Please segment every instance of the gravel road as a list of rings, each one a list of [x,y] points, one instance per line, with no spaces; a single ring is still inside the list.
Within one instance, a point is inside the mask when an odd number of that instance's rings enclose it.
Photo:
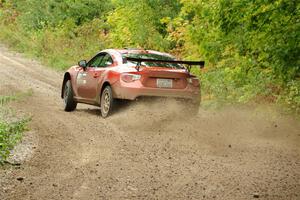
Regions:
[[[266,199],[275,200],[300,199],[300,122],[290,117],[281,115],[273,109],[264,106],[248,107],[232,107],[217,111],[200,110],[198,116],[191,118],[179,114],[177,103],[170,100],[136,102],[122,106],[109,118],[103,120],[99,114],[99,108],[80,104],[75,112],[64,113],[60,93],[63,73],[48,68],[19,54],[9,51],[0,45],[0,95],[9,94],[15,92],[33,90],[33,95],[9,104],[17,113],[32,116],[29,132],[25,133],[24,140],[20,145],[29,145],[29,148],[20,148],[27,152],[26,159],[18,166],[7,165],[0,168],[0,200],[34,199],[38,200],[49,199],[82,199],[86,200],[99,199],[222,199],[229,200]]]

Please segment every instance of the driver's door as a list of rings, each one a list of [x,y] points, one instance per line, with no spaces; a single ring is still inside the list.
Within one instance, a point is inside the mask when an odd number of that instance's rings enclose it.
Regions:
[[[87,64],[85,71],[82,67],[79,72],[77,76],[76,82],[77,84],[77,92],[80,98],[86,99],[87,100],[91,100],[96,98],[97,84],[97,78],[99,77],[97,73],[96,74],[97,69],[105,55],[105,53],[100,53],[90,60]]]

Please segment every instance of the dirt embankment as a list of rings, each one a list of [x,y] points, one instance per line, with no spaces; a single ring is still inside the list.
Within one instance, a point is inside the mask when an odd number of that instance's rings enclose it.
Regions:
[[[75,112],[67,113],[62,110],[62,102],[59,95],[63,74],[42,66],[36,62],[29,60],[0,47],[0,90],[2,94],[17,91],[33,90],[33,95],[19,102],[10,103],[19,112],[32,116],[31,129],[25,136],[31,145],[31,155],[19,166],[6,166],[0,170],[0,199],[167,199],[300,199],[300,126],[299,122],[267,109],[229,108],[216,112],[201,110],[195,118],[189,118],[180,115],[176,109],[178,104],[172,101],[154,102],[138,102],[121,107],[114,115],[106,119],[100,117],[98,108],[80,104]]]

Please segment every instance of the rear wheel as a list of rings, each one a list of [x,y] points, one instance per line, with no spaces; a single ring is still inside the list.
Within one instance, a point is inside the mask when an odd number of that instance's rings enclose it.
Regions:
[[[105,118],[110,115],[113,107],[114,98],[113,100],[112,90],[110,86],[106,86],[103,90],[101,94],[101,104],[100,102],[101,110],[101,114],[103,118]]]
[[[192,115],[193,116],[194,116],[198,115],[200,106],[200,102],[198,101],[193,101],[191,104],[190,111]]]
[[[198,114],[200,106],[200,101],[196,100],[185,100],[183,104],[183,113],[185,113],[185,115],[190,116],[196,116]]]
[[[69,80],[65,83],[64,88],[64,93],[63,97],[64,103],[64,110],[68,112],[75,110],[77,106],[77,102],[74,100],[74,96],[71,84],[71,81]]]

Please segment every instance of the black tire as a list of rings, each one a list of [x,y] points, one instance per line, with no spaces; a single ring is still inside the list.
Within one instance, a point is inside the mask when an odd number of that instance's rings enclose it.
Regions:
[[[74,99],[74,96],[72,88],[71,81],[69,80],[65,83],[64,88],[63,98],[64,102],[64,110],[68,112],[70,112],[76,109],[77,105],[77,103]]]
[[[200,108],[201,100],[201,90],[199,96],[194,98],[194,99],[191,100],[191,104],[190,111],[192,115],[193,116],[197,116],[199,112]]]
[[[101,116],[104,118],[108,117],[111,113],[113,108],[114,98],[113,100],[112,90],[110,86],[108,84],[103,90],[101,94],[101,100],[100,104],[101,108]]]

